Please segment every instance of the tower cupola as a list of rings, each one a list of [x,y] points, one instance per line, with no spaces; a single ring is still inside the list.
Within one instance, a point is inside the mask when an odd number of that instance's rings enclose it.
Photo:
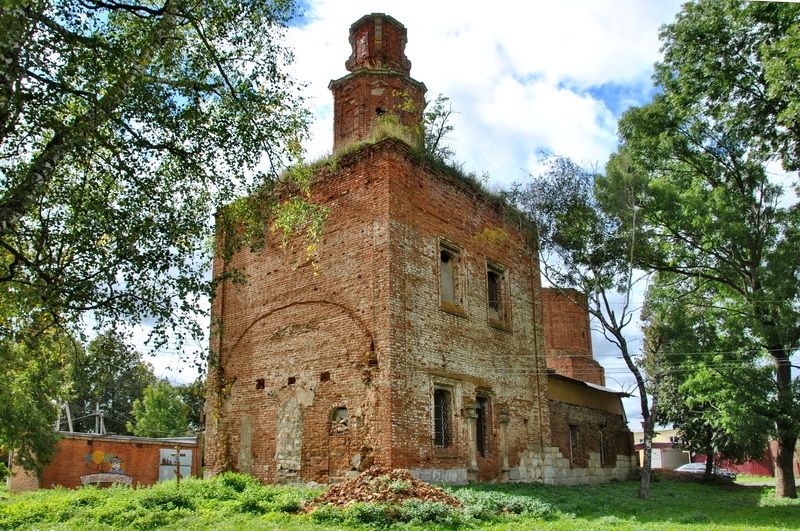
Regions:
[[[346,144],[367,138],[380,120],[395,120],[406,129],[411,136],[421,138],[422,132],[422,116],[426,86],[410,77],[411,63],[405,55],[407,36],[406,28],[394,18],[381,13],[374,13],[362,17],[350,27],[349,41],[353,50],[345,65],[350,74],[329,83],[334,99],[334,151]]]

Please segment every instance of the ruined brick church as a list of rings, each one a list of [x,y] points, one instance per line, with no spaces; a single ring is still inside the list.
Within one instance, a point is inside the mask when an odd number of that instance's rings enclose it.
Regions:
[[[345,64],[350,73],[329,83],[334,99],[334,163],[318,166],[311,199],[330,208],[316,269],[308,264],[304,250],[273,245],[261,252],[242,250],[227,264],[246,273],[247,283],[222,285],[211,307],[216,326],[211,345],[219,360],[209,375],[210,388],[207,406],[205,464],[208,474],[237,469],[267,482],[334,481],[351,476],[373,464],[408,469],[417,477],[429,481],[531,481],[566,484],[598,482],[630,476],[636,465],[620,393],[605,388],[603,370],[592,356],[588,314],[572,301],[581,296],[542,289],[536,253],[524,248],[520,234],[507,222],[497,201],[440,165],[430,163],[406,142],[392,137],[377,140],[372,128],[386,114],[419,135],[426,86],[410,77],[410,61],[405,57],[406,28],[390,16],[370,13],[350,27],[352,54]],[[214,266],[217,275],[225,265],[218,256]]]

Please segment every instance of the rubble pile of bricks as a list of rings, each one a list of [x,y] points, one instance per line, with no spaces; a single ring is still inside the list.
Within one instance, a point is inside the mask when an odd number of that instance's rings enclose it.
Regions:
[[[376,503],[398,503],[411,499],[416,499],[443,503],[456,507],[461,507],[461,502],[441,489],[413,477],[408,470],[373,466],[356,477],[330,487],[324,494],[312,501],[311,507],[327,504],[343,507],[348,506],[355,502]]]

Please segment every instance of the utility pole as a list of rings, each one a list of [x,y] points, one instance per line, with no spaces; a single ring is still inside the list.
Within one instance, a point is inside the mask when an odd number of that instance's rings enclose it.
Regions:
[[[59,401],[58,406],[58,417],[54,427],[56,431],[60,431],[61,425],[61,420],[62,410],[65,410],[67,419],[68,431],[73,432],[74,431],[72,421],[71,414],[68,402],[64,401]]]
[[[104,421],[104,411],[100,409],[99,402],[96,402],[96,408],[94,412],[95,418],[95,433],[103,436],[106,432]]]

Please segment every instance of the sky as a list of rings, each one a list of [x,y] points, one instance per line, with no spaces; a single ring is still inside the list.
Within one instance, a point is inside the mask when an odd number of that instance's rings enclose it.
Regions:
[[[411,62],[411,77],[426,84],[431,101],[438,93],[448,97],[455,111],[450,144],[467,171],[488,176],[488,187],[506,187],[534,171],[540,153],[566,155],[583,164],[601,170],[618,143],[617,122],[627,108],[648,103],[655,92],[652,82],[653,64],[660,59],[659,27],[673,20],[683,2],[670,0],[566,0],[513,2],[459,1],[358,1],[325,0],[308,3],[287,35],[295,54],[294,76],[306,84],[305,95],[315,118],[306,152],[310,161],[332,151],[332,97],[327,83],[347,74],[344,64],[351,51],[348,39],[350,25],[367,13],[379,12],[391,15],[408,29],[406,53]],[[634,382],[617,349],[596,332],[592,335],[595,357],[606,369],[608,387],[630,390]],[[637,396],[624,401],[631,429],[639,429],[642,415]],[[633,349],[641,347],[637,326],[632,326]],[[635,305],[640,301],[645,288],[641,284],[635,292]]]
[[[308,161],[331,152],[333,135],[332,98],[327,83],[347,74],[344,64],[350,53],[349,26],[364,15],[378,11],[392,16],[408,29],[406,53],[412,64],[411,76],[427,85],[430,100],[441,94],[449,97],[455,111],[449,144],[467,171],[488,176],[488,187],[507,187],[533,171],[540,152],[560,154],[600,170],[617,145],[616,122],[627,108],[648,103],[654,94],[651,78],[654,64],[659,58],[658,27],[673,20],[682,2],[671,0],[534,0],[513,2],[501,1],[381,1],[323,0],[304,3],[285,37],[296,58],[290,72],[305,85],[303,92],[314,119],[306,148]],[[596,358],[606,367],[608,387],[628,389],[632,380],[614,348],[596,333],[593,337]],[[196,378],[197,370],[179,363],[176,353],[164,348],[152,361],[158,373],[181,383]],[[624,403],[633,430],[641,420],[637,397]],[[634,336],[634,348],[641,346]]]

